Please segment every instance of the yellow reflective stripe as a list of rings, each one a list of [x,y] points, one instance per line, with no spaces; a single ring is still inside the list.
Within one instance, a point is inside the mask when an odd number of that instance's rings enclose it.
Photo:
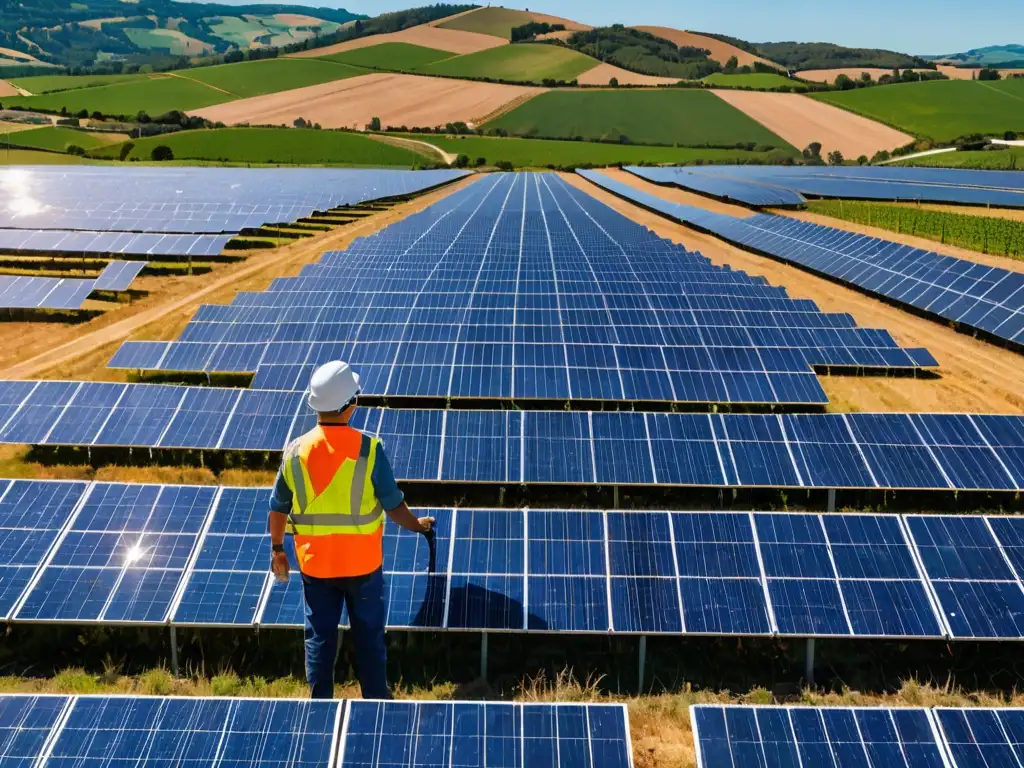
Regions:
[[[308,500],[306,494],[306,476],[304,467],[300,456],[297,454],[288,459],[288,466],[293,479],[293,483],[294,507],[302,514],[308,507]]]
[[[344,525],[304,524],[293,526],[295,535],[306,536],[318,536],[336,534],[348,534],[369,535],[377,532],[384,522],[384,517],[382,513],[374,524],[358,526]]]
[[[363,502],[363,494],[366,481],[367,465],[373,441],[366,435],[362,434],[359,455],[354,469],[350,491],[350,512],[354,525],[369,524],[377,515],[373,513],[367,517],[361,514]]]
[[[290,516],[294,524],[305,526],[360,526],[371,525],[379,520],[383,515],[384,511],[382,506],[378,503],[370,514],[354,516],[347,514],[322,513],[302,514],[293,514]]]

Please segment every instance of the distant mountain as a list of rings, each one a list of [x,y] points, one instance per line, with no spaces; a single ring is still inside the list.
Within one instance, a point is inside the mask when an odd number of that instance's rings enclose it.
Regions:
[[[90,67],[99,62],[122,61],[131,64],[153,63],[177,57],[192,57],[250,49],[282,46],[337,32],[344,24],[368,17],[341,9],[266,3],[233,4],[147,0],[0,0],[0,68],[34,60],[69,67]]]
[[[1024,45],[1016,44],[1009,44],[1000,46],[991,46],[974,49],[961,53],[950,54],[941,56],[923,56],[922,58],[934,61],[951,63],[961,65],[985,67],[1002,67],[1006,68],[1024,66]]]

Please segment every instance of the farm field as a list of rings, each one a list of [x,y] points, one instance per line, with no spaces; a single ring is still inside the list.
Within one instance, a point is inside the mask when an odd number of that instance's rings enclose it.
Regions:
[[[489,78],[495,80],[539,83],[546,79],[569,82],[598,65],[598,61],[575,51],[551,45],[535,44],[515,44],[436,62],[420,68],[423,73],[469,78]]]
[[[629,71],[608,63],[602,63],[580,75],[577,79],[578,85],[609,86],[612,79],[616,79],[620,85],[635,85],[648,86],[673,85],[679,82],[676,78],[652,76]]]
[[[374,73],[338,81],[225,103],[198,111],[205,119],[230,125],[239,124],[290,125],[299,117],[321,124],[324,128],[349,128],[361,130],[376,116],[384,126],[432,127],[458,121],[474,123],[506,107],[509,103],[543,92],[542,89],[389,73]]]
[[[503,129],[513,136],[618,141],[623,136],[629,139],[625,143],[695,146],[727,146],[750,143],[769,147],[788,148],[787,142],[706,90],[667,90],[653,91],[550,91],[485,124],[486,129]]]
[[[813,213],[923,238],[986,254],[1000,255],[1024,261],[1024,221],[893,204],[855,201],[825,200],[814,200],[808,202],[808,210]]]
[[[938,141],[950,141],[960,136],[978,133],[1001,136],[1006,130],[1018,130],[1024,127],[1024,79],[991,82],[969,81],[937,81],[901,84],[850,91],[835,91],[815,94],[811,97],[897,127],[901,130]]]
[[[129,159],[148,160],[153,148],[159,145],[170,146],[176,160],[194,160],[237,163],[409,167],[423,162],[423,156],[411,151],[379,142],[359,134],[308,129],[242,128],[227,128],[189,131],[135,140]],[[96,157],[117,159],[121,146],[115,145],[94,153]]]
[[[485,7],[456,17],[438,24],[440,28],[484,34],[509,40],[513,28],[527,24],[533,21],[533,15],[527,12],[496,7]]]
[[[369,36],[343,42],[320,48],[315,48],[288,55],[288,58],[301,58],[328,57],[341,53],[393,43],[400,43],[449,52],[453,55],[464,54],[506,45],[507,41],[493,36],[447,29],[429,25],[420,25],[402,31]]]
[[[467,155],[472,163],[482,156],[490,166],[500,161],[511,162],[516,168],[581,165],[610,165],[646,162],[665,164],[722,163],[738,163],[767,160],[774,153],[695,148],[624,145],[591,142],[469,136],[462,137],[413,134],[398,134],[406,138],[424,141],[450,153]]]
[[[128,138],[123,134],[88,132],[60,126],[52,126],[33,129],[19,132],[8,139],[20,147],[32,149],[40,149],[63,152],[68,145],[76,145],[88,151],[118,143]]]
[[[411,71],[442,60],[451,58],[453,54],[449,52],[407,43],[391,42],[363,48],[358,48],[321,57],[326,60],[353,66],[400,71]]]
[[[362,70],[329,61],[281,58],[245,62],[202,68],[196,68],[183,71],[181,76],[223,91],[237,98],[246,98],[324,83],[364,74]]]
[[[715,86],[742,88],[749,88],[761,90],[767,90],[782,87],[787,87],[797,90],[806,90],[806,85],[779,74],[767,73],[735,74],[714,73],[703,78],[702,82]]]
[[[30,109],[41,109],[56,112],[65,109],[73,113],[84,109],[90,112],[98,111],[106,115],[134,115],[141,111],[154,115],[160,115],[172,110],[189,110],[201,108],[227,100],[233,97],[197,81],[175,76],[157,76],[94,87],[58,92],[29,97],[16,97],[5,100],[5,106],[18,106]]]
[[[146,79],[147,75],[37,75],[25,77],[13,78],[8,81],[34,95],[82,88],[88,88],[142,80]]]
[[[637,26],[636,29],[647,32],[672,42],[679,46],[695,47],[711,51],[710,58],[717,61],[724,66],[731,57],[736,56],[739,66],[752,66],[756,61],[777,68],[781,68],[776,64],[768,60],[745,51],[729,43],[702,34],[661,26]]]
[[[9,147],[4,139],[0,139],[0,165],[45,165],[90,164],[96,162],[87,158],[58,153]]]
[[[894,149],[910,142],[912,137],[884,125],[799,94],[736,91],[720,90],[715,95],[773,131],[793,145],[801,149],[814,142],[821,142],[824,153],[839,149],[846,158],[854,159],[862,155],[870,157],[877,151]]]
[[[987,170],[1024,170],[1024,147],[1010,147],[1002,150],[953,152],[903,161],[898,165],[912,166],[957,168]]]
[[[129,29],[124,30],[125,35],[137,46],[147,49],[166,49],[173,55],[197,56],[207,52],[212,51],[213,47],[209,44],[191,37],[177,30],[165,29]]]

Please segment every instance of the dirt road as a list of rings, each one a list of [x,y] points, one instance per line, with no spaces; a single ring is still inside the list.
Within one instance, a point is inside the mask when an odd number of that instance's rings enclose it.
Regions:
[[[431,158],[435,160],[439,159],[449,166],[457,159],[457,155],[445,151],[436,145],[420,140],[410,139],[402,137],[376,134],[371,134],[370,138],[389,144],[409,149],[413,151],[421,153],[425,150]]]
[[[296,273],[303,265],[317,261],[324,251],[343,248],[357,236],[364,236],[420,210],[475,180],[470,177],[459,182],[366,218],[359,222],[288,246],[251,257],[245,261],[226,266],[209,275],[174,279],[162,293],[158,288],[147,298],[78,326],[37,323],[0,324],[0,364],[5,366],[0,375],[4,379],[30,378],[48,375],[56,377],[115,378],[122,375],[107,371],[104,366],[120,342],[134,335],[149,339],[174,339],[201,303],[227,302],[240,290],[262,290],[276,277]],[[167,278],[149,278],[155,281]]]
[[[818,377],[830,399],[830,411],[872,411],[1024,413],[1024,388],[1019,384],[1024,373],[1024,356],[966,336],[937,322],[914,316],[859,292],[766,257],[759,256],[727,244],[712,236],[704,235],[629,204],[573,174],[565,174],[566,180],[663,236],[704,254],[715,263],[766,277],[772,284],[785,286],[792,297],[813,299],[824,312],[849,312],[861,327],[883,328],[891,332],[903,347],[927,347],[940,362],[939,379],[824,376]],[[672,190],[655,187],[624,172],[607,172],[616,179],[669,199]]]

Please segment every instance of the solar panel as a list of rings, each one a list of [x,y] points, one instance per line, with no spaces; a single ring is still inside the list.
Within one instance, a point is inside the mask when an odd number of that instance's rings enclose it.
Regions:
[[[47,277],[36,277],[0,275],[0,308],[23,309],[79,310],[94,289],[94,280]]]
[[[119,291],[126,291],[141,271],[147,266],[147,262],[139,261],[111,261],[106,265],[94,284],[94,290]]]
[[[940,735],[955,765],[959,766],[982,765],[1019,764],[1024,757],[1024,723],[1020,712],[1009,709],[989,709],[985,708],[969,709],[935,708],[933,713]]]
[[[580,171],[581,175],[598,186],[666,216],[710,232],[726,240],[747,247],[934,316],[1016,344],[1024,342],[1024,274],[988,266],[855,233],[780,216],[760,214],[745,219],[669,202],[596,172]]]
[[[0,697],[0,758],[5,766],[13,768],[32,768],[43,754],[49,735],[70,703],[69,697],[57,695],[31,695],[5,694]]]
[[[698,768],[725,766],[740,768],[749,765],[773,766],[866,765],[945,768],[944,743],[938,732],[934,712],[923,709],[897,708],[835,708],[717,705],[694,705],[690,709]]]
[[[627,167],[628,171],[646,180],[660,184],[672,185],[718,198],[751,206],[796,206],[806,204],[806,200],[798,191],[781,185],[786,182],[767,176],[771,180],[735,178],[731,167],[707,169],[687,167],[683,168],[668,167],[656,168]]]

